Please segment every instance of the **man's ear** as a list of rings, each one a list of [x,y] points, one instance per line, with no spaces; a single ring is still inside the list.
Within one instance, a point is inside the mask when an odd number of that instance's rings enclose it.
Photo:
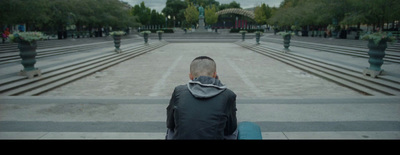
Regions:
[[[189,75],[190,80],[193,80],[194,78],[192,74],[190,72]]]
[[[217,73],[215,71],[212,77],[215,78],[217,77]]]

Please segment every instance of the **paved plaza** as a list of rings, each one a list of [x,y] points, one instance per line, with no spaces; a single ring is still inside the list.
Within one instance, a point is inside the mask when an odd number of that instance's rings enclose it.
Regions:
[[[204,55],[212,57],[217,62],[217,73],[221,81],[238,95],[238,98],[251,98],[281,96],[362,96],[362,94],[315,76],[303,71],[270,58],[246,49],[232,43],[172,43],[163,47],[141,56],[121,63],[117,65],[46,93],[40,96],[123,96],[127,97],[140,96],[147,96],[170,97],[175,86],[185,84],[189,81],[189,67],[190,63],[195,57]]]
[[[281,50],[283,44],[270,41],[278,39],[270,34],[266,34],[259,45],[255,46],[255,40],[250,38],[244,42],[239,41],[240,35],[228,35],[220,43],[222,36],[212,39],[213,35],[204,35],[191,41],[189,36],[180,37],[177,33],[178,37],[168,36],[163,42],[153,37],[146,46],[138,35],[133,35],[122,42],[121,49],[127,54],[111,59],[117,61],[132,54],[136,55],[117,64],[106,66],[91,74],[85,74],[68,81],[74,74],[63,75],[62,71],[76,64],[84,64],[94,57],[115,56],[111,41],[100,40],[102,47],[95,42],[82,44],[82,46],[91,45],[79,52],[38,59],[37,67],[42,68],[43,76],[32,79],[20,79],[13,73],[22,67],[18,62],[1,64],[0,75],[2,84],[1,91],[6,92],[7,81],[20,80],[21,85],[14,90],[28,88],[18,95],[0,95],[0,139],[164,139],[166,128],[166,108],[173,90],[175,86],[185,84],[189,81],[189,64],[197,56],[206,55],[212,57],[217,62],[217,72],[221,82],[237,94],[238,122],[247,121],[254,122],[260,126],[263,139],[400,139],[400,97],[395,95],[367,95],[314,73],[305,70],[251,50],[241,45],[265,47]],[[359,71],[368,66],[367,59],[342,54],[323,52],[314,49],[292,46],[292,53],[325,63],[336,64]],[[44,81],[60,76],[64,76],[53,81],[66,83],[36,96],[31,96],[30,89],[35,90],[31,83],[40,83],[36,86],[49,87]],[[376,81],[386,78],[396,82],[400,77],[399,63],[392,62],[383,66],[387,74]],[[94,68],[105,60],[101,59],[87,66]],[[134,54],[136,48],[145,52]],[[374,81],[368,77],[363,77],[361,73],[359,77]],[[301,40],[305,42],[313,42],[308,40]],[[393,55],[397,52],[387,52]],[[75,70],[80,70],[79,65]],[[324,43],[312,43],[323,45]]]
[[[219,80],[224,86],[218,85],[218,91],[226,87],[236,94],[235,104],[239,139],[249,139],[242,128],[247,121],[260,129],[263,140],[342,139],[349,140],[400,140],[400,6],[397,0],[381,1],[377,0],[363,1],[348,0],[338,1],[327,0],[313,1],[272,0],[268,1],[228,0],[143,1],[135,0],[111,0],[107,1],[89,0],[82,1],[76,0],[60,1],[48,0],[12,1],[0,0],[1,31],[0,56],[0,140],[97,139],[165,140],[167,131],[167,107],[185,115],[185,107],[168,106],[175,87],[193,83],[189,79],[190,65],[193,59],[202,56],[211,57],[216,63],[216,70]],[[187,108],[188,99],[175,92],[176,98],[184,99]],[[192,107],[191,111],[199,115],[203,110]],[[205,89],[198,89],[197,94],[204,94]],[[205,131],[200,128],[198,133]]]

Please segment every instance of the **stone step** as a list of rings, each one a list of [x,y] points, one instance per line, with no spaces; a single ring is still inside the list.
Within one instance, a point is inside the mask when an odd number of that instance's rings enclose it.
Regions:
[[[73,46],[71,47],[77,46],[81,46],[81,45],[85,46],[85,44],[90,44],[95,43],[93,44],[104,42],[111,42],[113,41],[112,37],[108,36],[110,37],[92,38],[83,38],[73,39],[53,40],[48,40],[38,41],[37,43],[38,45],[37,50],[48,49],[55,48]],[[7,53],[19,52],[17,43],[8,43],[6,44],[0,44],[0,48],[1,48],[0,54]],[[139,39],[134,35],[130,35],[126,36],[123,36],[122,40],[133,39]]]
[[[236,42],[240,45],[250,49],[259,53],[276,59],[293,66],[317,75],[324,78],[328,79],[343,85],[347,87],[369,95],[400,95],[400,91],[396,87],[392,87],[392,83],[387,86],[381,83],[377,83],[366,78],[360,78],[362,74],[358,75],[351,71],[345,70],[342,68],[337,68],[331,64],[327,65],[320,62],[315,62],[314,60],[301,58],[297,56],[288,54],[283,54],[281,50],[279,50],[268,48],[262,46],[258,46],[254,44],[243,42]],[[398,83],[393,83],[394,85],[398,85]]]
[[[395,92],[400,92],[400,79],[396,79],[396,81],[392,80],[387,80],[385,77],[380,79],[375,79],[365,76],[363,76],[361,70],[336,63],[332,62],[326,62],[325,60],[321,60],[317,58],[310,57],[301,55],[301,54],[294,53],[288,52],[290,53],[286,53],[286,54],[291,56],[308,64],[320,66],[323,68],[328,69],[333,71],[335,71],[330,73],[334,74],[338,74],[337,73],[351,76],[355,77],[353,81],[362,83],[367,82],[372,83],[370,87],[375,85],[376,84],[378,84],[374,86],[377,87],[386,86],[380,89],[387,91],[385,92],[388,92],[395,93],[396,95],[400,95],[399,94]],[[270,49],[277,51],[281,50],[262,45],[261,46],[257,46],[259,47]]]
[[[314,49],[320,51],[335,53],[353,56],[367,58],[369,58],[368,53],[367,55],[368,49],[353,49],[355,48],[349,49],[351,48],[341,46],[333,45],[319,44],[307,42],[299,41],[293,41],[291,40],[290,46],[295,46],[305,48]],[[386,54],[384,58],[384,60],[389,62],[400,63],[400,55],[396,52],[386,52]],[[263,38],[264,41],[276,43],[283,44],[283,39]]]
[[[44,92],[78,79],[114,65],[144,53],[160,47],[166,44],[165,42],[161,42],[153,45],[147,46],[146,45],[141,48],[137,48],[135,49],[131,48],[124,52],[120,54],[109,54],[105,56],[101,56],[82,62],[75,62],[72,64],[68,64],[52,69],[50,74],[45,74],[38,78],[30,80],[26,80],[17,82],[15,79],[9,79],[15,82],[3,81],[4,85],[0,89],[2,93],[1,96],[14,95],[37,95]],[[133,49],[133,52],[128,50]]]
[[[69,140],[67,139],[76,140],[113,140],[117,139],[122,140],[165,140],[166,132],[0,132],[0,140],[55,140],[53,139],[61,140]],[[378,140],[376,139],[385,140],[395,140],[400,138],[400,131],[382,131],[378,132],[374,131],[331,131],[329,132],[325,131],[323,132],[261,132],[263,140],[295,140],[297,139],[302,140],[311,139],[309,140],[322,139],[331,139],[346,140],[344,139],[353,140]]]
[[[311,43],[315,43],[327,45],[332,45],[336,46],[349,47],[365,49],[369,49],[367,47],[368,41],[364,40],[343,39],[324,38],[322,37],[303,37],[295,36],[291,39],[293,39],[293,41],[299,41]],[[390,42],[386,51],[396,52],[400,51],[398,50],[400,47],[400,42],[396,42],[392,44]],[[278,35],[269,35],[264,38],[282,39],[282,36]]]
[[[92,62],[96,62],[96,60],[103,60],[103,59],[111,57],[116,56],[114,52],[110,52],[110,53],[102,55],[100,55],[87,59],[71,62],[73,63],[64,64],[53,67],[47,69],[42,72],[42,75],[47,75],[45,76],[50,77],[61,74],[61,73],[65,72],[66,69],[71,70],[78,69],[88,64],[92,64]],[[22,85],[31,81],[38,81],[43,79],[44,78],[28,80],[22,81],[22,80],[27,78],[25,77],[20,77],[22,76],[14,77],[16,76],[4,79],[3,78],[0,82],[0,86],[2,86],[0,89],[0,93],[7,89],[14,87],[9,85],[5,87],[3,87],[3,86],[11,83],[14,85],[19,86],[17,85]],[[139,50],[145,47],[139,46],[137,49]],[[129,50],[133,48],[128,48],[124,50]],[[20,82],[18,83],[14,83],[18,81]]]
[[[165,117],[169,98],[140,97],[49,97],[10,96],[2,98],[0,113],[0,139],[107,139],[111,138],[120,139],[164,139],[166,128]],[[289,97],[261,98],[237,98],[237,114],[238,122],[250,121],[259,125],[264,139],[394,139],[400,139],[400,117],[397,109],[400,107],[399,97],[344,97],[340,98],[332,97],[306,97],[293,96]]]
[[[57,47],[53,48],[39,49],[37,50],[37,54],[36,59],[39,59],[45,57],[60,55],[66,54],[70,54],[76,52],[84,52],[88,50],[90,50],[112,46],[113,46],[113,41],[106,41],[102,42],[98,42],[85,44],[72,45]],[[18,50],[16,52],[14,51],[11,53],[4,53],[0,54],[0,65],[15,62],[19,62],[21,59]],[[126,39],[121,41],[124,43],[127,43],[135,41],[137,41],[137,39]]]

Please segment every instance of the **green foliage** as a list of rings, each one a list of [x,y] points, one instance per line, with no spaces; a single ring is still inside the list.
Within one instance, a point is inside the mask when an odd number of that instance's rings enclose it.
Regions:
[[[150,31],[143,31],[139,33],[143,34],[150,34],[152,32]]]
[[[297,31],[295,30],[301,30],[301,27],[294,25],[291,26],[291,30]]]
[[[393,33],[388,33],[379,31],[379,32],[374,33],[370,34],[366,34],[361,37],[361,39],[366,40],[373,40],[373,41],[376,45],[380,44],[378,43],[383,40],[384,41],[391,42],[391,43],[395,42],[396,38],[391,34]]]
[[[227,4],[222,4],[218,6],[219,10],[222,10],[230,8],[241,8],[240,5],[240,3],[235,2],[237,1],[232,1],[231,3]]]
[[[127,3],[116,0],[1,0],[0,3],[0,25],[9,25],[25,23],[28,29],[31,27],[42,29],[65,29],[66,26],[73,25],[77,25],[78,28],[83,25],[96,26],[102,26],[123,27],[137,25],[135,17],[130,14]]]
[[[278,35],[280,35],[284,37],[290,35],[290,36],[294,36],[294,33],[290,31],[288,32],[278,32]]]
[[[264,29],[247,29],[245,30],[249,33],[253,33],[258,31],[263,32],[264,32]],[[243,29],[232,29],[228,32],[233,33],[238,33]]]
[[[138,18],[138,22],[142,24],[142,25],[146,25],[150,24],[151,13],[151,9],[145,6],[145,4],[143,0],[140,4],[141,5],[135,5],[132,9],[132,15],[137,16]]]
[[[148,29],[142,30],[145,31],[150,31],[152,33],[156,33],[160,32],[165,33],[174,33],[174,30],[170,28],[166,29],[163,28],[162,30]]]
[[[277,12],[272,11],[273,15],[268,20],[268,22],[281,26],[288,26],[296,24],[300,26],[313,25],[325,25],[332,24],[332,20],[335,19],[341,24],[351,25],[356,24],[373,24],[382,28],[385,22],[392,22],[400,19],[400,0],[284,0],[276,11]]]
[[[185,19],[185,17],[184,12],[188,5],[186,4],[189,4],[184,1],[178,0],[168,0],[166,1],[166,5],[165,7],[162,11],[162,14],[163,12],[165,16],[169,16],[168,15],[173,19],[173,17],[175,17],[175,21],[184,21]]]
[[[115,36],[118,35],[119,36],[124,35],[127,33],[123,31],[113,31],[109,33],[111,36]]]
[[[326,5],[323,3],[327,0],[305,0],[297,1],[289,0],[285,0],[281,5],[281,7],[277,10],[276,11],[270,19],[269,18],[267,22],[276,24],[280,26],[288,26],[296,24],[299,26],[312,25],[317,25],[321,24],[319,18],[318,19],[319,16],[324,14],[324,11],[319,10],[319,9],[324,7],[325,10],[329,9],[330,5],[323,6]],[[331,21],[331,18],[324,18],[323,22],[326,20]]]
[[[22,0],[1,0],[0,3],[0,24],[10,24],[31,23],[38,23],[37,26],[42,26],[42,23],[46,23],[50,21],[51,21],[51,19],[49,15],[51,13],[49,9],[50,7],[47,0],[24,1]]]
[[[198,22],[199,18],[199,12],[196,7],[195,7],[193,3],[189,4],[187,8],[186,8],[184,13],[186,21],[188,22],[186,23],[192,24],[196,24]]]
[[[174,33],[174,30],[169,28],[165,28],[167,29],[163,29],[161,30],[165,32],[163,33]]]
[[[213,7],[207,6],[205,9],[205,22],[210,25],[215,24],[218,20],[218,15],[216,15],[216,6],[214,5],[211,6]]]
[[[267,19],[271,17],[271,8],[267,5],[264,4],[266,3],[262,3],[261,6],[256,6],[254,13],[255,13],[255,21],[259,24],[267,24]]]
[[[328,30],[333,31],[341,29],[340,28],[340,26],[336,25],[336,26],[331,24],[330,23],[327,27]]]
[[[41,32],[20,32],[18,33],[14,33],[14,34],[9,36],[10,40],[13,42],[19,42],[23,41],[31,43],[34,41],[47,39],[45,38],[48,37]]]
[[[384,22],[391,22],[395,20],[399,20],[400,18],[400,0],[361,0],[363,1],[357,0],[345,0],[347,1],[347,5],[351,8],[345,15],[343,19],[342,21],[341,19],[341,24],[355,24],[359,23],[368,24],[374,24],[380,27],[383,27]]]

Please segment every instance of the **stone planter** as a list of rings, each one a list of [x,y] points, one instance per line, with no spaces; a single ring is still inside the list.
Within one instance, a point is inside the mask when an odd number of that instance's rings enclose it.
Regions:
[[[158,32],[158,37],[161,42],[162,39],[162,32]]]
[[[284,35],[283,38],[284,39],[283,42],[284,43],[283,46],[284,46],[283,53],[286,53],[290,51],[289,49],[291,36],[290,34],[288,35]]]
[[[259,43],[261,34],[260,33],[256,33],[256,41],[258,45]]]
[[[241,32],[242,36],[242,41],[245,41],[245,35],[246,33],[245,32]]]
[[[120,53],[123,51],[120,49],[121,38],[121,35],[114,35],[113,38],[114,40],[115,52]]]
[[[284,48],[287,49],[289,48],[290,44],[291,35],[286,35],[282,38],[284,38]]]
[[[36,50],[37,46],[36,40],[30,43],[25,41],[19,41],[18,46],[18,47],[20,51],[21,63],[24,67],[24,69],[20,71],[19,75],[23,76],[27,76],[28,78],[32,78],[36,75],[41,76],[41,71],[37,68],[35,68],[36,58],[35,58],[37,54]]]
[[[148,43],[148,39],[149,35],[148,33],[144,33],[143,35],[145,43],[146,45]]]
[[[373,40],[369,40],[368,44],[369,52],[368,50],[369,59],[368,61],[371,67],[364,69],[363,74],[365,75],[369,75],[374,78],[379,75],[382,74],[383,70],[381,67],[384,62],[383,59],[385,55],[385,51],[387,47],[387,42],[386,40],[382,40],[377,44],[375,44]]]

